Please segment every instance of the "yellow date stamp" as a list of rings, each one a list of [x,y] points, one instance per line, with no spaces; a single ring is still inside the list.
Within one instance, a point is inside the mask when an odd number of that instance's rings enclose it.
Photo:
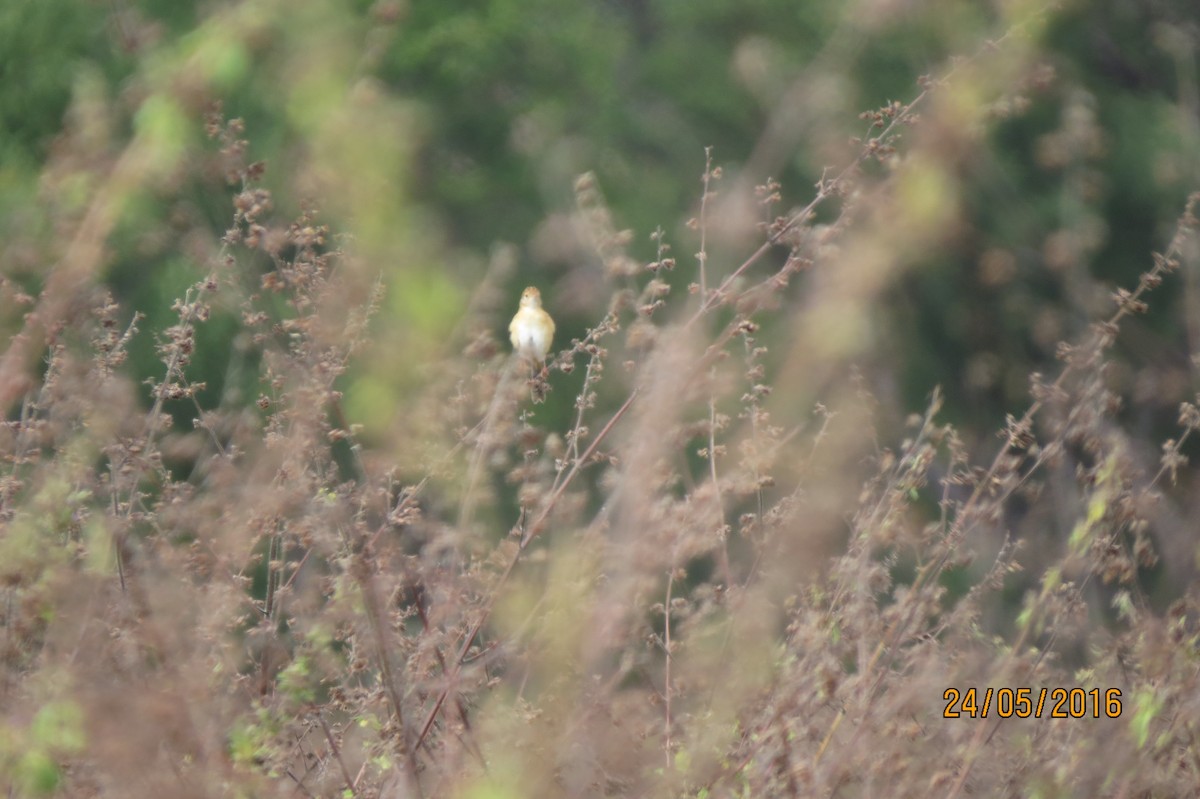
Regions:
[[[942,718],[951,719],[963,717],[978,718],[1000,717],[1072,719],[1095,718],[1120,718],[1122,711],[1122,697],[1120,689],[1046,688],[1012,688],[960,689],[949,687],[943,692],[943,700],[947,702]]]

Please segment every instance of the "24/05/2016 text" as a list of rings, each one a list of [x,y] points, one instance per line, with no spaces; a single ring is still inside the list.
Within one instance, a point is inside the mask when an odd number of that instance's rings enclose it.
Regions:
[[[992,714],[1004,718],[1015,716],[1019,718],[1041,718],[1045,715],[1050,718],[1119,718],[1122,711],[1121,690],[1112,687],[1102,692],[1098,687],[1088,690],[1080,688],[1042,688],[1036,693],[1030,688],[969,689],[961,690],[951,687],[944,691],[943,698],[947,703],[942,717],[950,719],[966,716],[973,718],[987,718]]]

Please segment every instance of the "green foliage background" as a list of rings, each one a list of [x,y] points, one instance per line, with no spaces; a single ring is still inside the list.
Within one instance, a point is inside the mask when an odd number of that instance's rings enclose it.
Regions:
[[[377,358],[389,361],[386,374],[362,374],[351,404],[374,425],[418,378],[405,366],[438,358],[496,242],[516,244],[521,274],[508,286],[514,297],[525,281],[546,286],[550,294],[588,292],[589,283],[570,279],[587,254],[554,244],[553,215],[571,211],[574,176],[594,170],[619,223],[634,232],[635,251],[651,259],[650,232],[662,225],[681,257],[695,248],[695,236],[679,224],[695,211],[705,146],[727,173],[756,184],[771,176],[782,183],[785,203],[803,203],[841,140],[863,132],[858,112],[916,95],[916,80],[953,54],[968,54],[1037,4],[655,1],[578,3],[561,0],[424,3],[274,3],[16,1],[0,9],[0,200],[6,269],[34,289],[49,265],[20,259],[56,234],[56,213],[70,214],[88,193],[89,159],[111,155],[140,131],[160,138],[161,176],[130,189],[103,273],[126,307],[144,309],[154,330],[167,318],[169,300],[201,265],[188,257],[173,233],[195,218],[220,231],[227,198],[216,177],[185,174],[192,149],[201,146],[200,111],[212,99],[248,122],[254,157],[264,160],[278,201],[298,205],[321,188],[324,219],[354,241],[389,291]],[[904,408],[918,406],[933,384],[944,385],[955,416],[988,428],[1024,394],[1023,377],[1078,320],[1058,313],[1079,282],[1047,264],[1046,243],[1084,230],[1077,259],[1085,276],[1118,283],[1134,275],[1200,172],[1195,99],[1195,12],[1184,4],[1099,1],[1063,3],[1030,42],[1056,77],[1025,112],[994,125],[991,145],[962,160],[961,223],[950,246],[913,270],[886,312]],[[1071,115],[1084,116],[1093,147],[1069,145],[1070,157],[1045,164],[1037,149]],[[65,126],[82,127],[90,153],[69,142],[76,164],[43,173]],[[560,304],[560,330],[578,333],[598,310],[578,296]],[[1010,255],[1002,283],[980,284],[983,255],[997,249]],[[218,391],[225,376],[218,355],[195,375]],[[153,373],[153,353],[147,344],[136,351],[138,371]],[[773,129],[780,145],[766,156],[755,149]],[[1155,341],[1177,340],[1184,331],[1159,329]],[[181,178],[192,184],[185,192],[167,191]],[[729,245],[721,254],[733,260],[745,250]]]

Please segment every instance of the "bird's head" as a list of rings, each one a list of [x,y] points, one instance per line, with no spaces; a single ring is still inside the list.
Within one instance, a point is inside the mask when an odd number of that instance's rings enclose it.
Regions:
[[[539,290],[535,287],[530,286],[523,291],[520,302],[520,306],[524,308],[540,308],[542,304]]]

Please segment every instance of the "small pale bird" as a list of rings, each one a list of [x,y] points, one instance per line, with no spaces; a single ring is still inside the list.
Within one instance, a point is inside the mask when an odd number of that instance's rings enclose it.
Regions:
[[[543,308],[539,290],[532,286],[526,288],[522,293],[518,310],[509,325],[510,338],[516,353],[540,366],[545,373],[545,360],[550,350],[556,324],[551,317]]]

